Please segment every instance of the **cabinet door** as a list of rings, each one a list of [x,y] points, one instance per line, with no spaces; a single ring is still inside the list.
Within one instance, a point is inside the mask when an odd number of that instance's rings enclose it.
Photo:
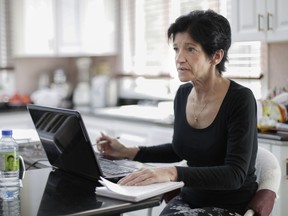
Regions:
[[[0,114],[1,121],[0,122],[0,129],[35,129],[35,127],[30,116],[28,112],[15,112],[17,113],[12,112],[10,113],[6,113]]]
[[[13,26],[15,47],[13,47],[15,56],[30,55],[51,55],[55,54],[55,39],[54,16],[55,18],[54,9],[54,0],[15,0],[12,5],[13,7],[12,11],[13,15]]]
[[[119,11],[117,0],[13,0],[13,30],[15,34],[14,42],[15,44],[13,48],[16,56],[31,56],[35,55],[52,56],[60,55],[69,56],[93,54],[94,55],[104,55],[115,54],[117,50],[116,36],[117,30],[116,30]]]
[[[288,147],[287,143],[276,141],[270,140],[260,139],[258,140],[259,146],[260,146],[272,152],[278,160],[280,165],[281,171],[281,178],[280,187],[278,193],[279,197],[276,201],[272,211],[271,216],[279,216],[286,215],[288,211],[288,207],[286,203],[288,198],[288,151]]]
[[[88,134],[91,142],[94,143],[95,143],[96,139],[101,135],[101,131],[102,132],[109,135],[110,136],[114,136],[115,132],[115,122],[116,121],[107,119],[99,118],[87,115],[82,115],[83,120]]]
[[[170,143],[172,142],[173,134],[173,127],[168,127],[154,126],[151,131],[148,143],[150,144],[148,145],[156,145],[166,143]]]
[[[232,0],[232,22],[231,26],[232,30],[232,37],[233,41],[249,41],[258,40],[262,41],[266,39],[266,31],[265,6],[265,2],[262,0]]]
[[[288,164],[287,166],[288,160],[288,148],[287,144],[285,145],[272,145],[272,152],[277,158],[280,164],[281,170],[281,179],[280,186],[278,194],[280,199],[276,200],[275,205],[273,209],[272,216],[274,216],[287,215],[288,209],[287,203],[288,197]]]
[[[286,0],[266,0],[267,2],[267,16],[266,14],[267,20],[267,38],[268,42],[283,41],[287,41],[288,39],[288,13],[287,15],[288,1]]]
[[[116,41],[115,36],[116,32],[117,8],[117,1],[115,0],[56,0],[57,16],[57,20],[56,24],[57,28],[57,50],[59,55],[91,54],[93,55],[112,54],[116,53]]]
[[[115,54],[117,51],[116,35],[119,35],[116,27],[118,26],[115,21],[119,20],[118,17],[119,10],[118,9],[118,1],[114,0],[81,0],[82,7],[81,18],[81,27],[82,49],[88,54],[94,54],[98,55],[109,54]]]
[[[148,141],[149,139],[149,135],[151,132],[151,127],[153,127],[149,124],[125,121],[118,121],[116,126],[115,128],[115,132],[114,136],[116,137],[120,137],[120,141],[127,146],[131,147],[136,146],[145,146],[149,145]]]
[[[80,35],[81,30],[80,19],[80,13],[81,5],[79,0],[56,0],[56,12],[57,22],[55,23],[57,31],[57,51],[60,55],[64,54],[79,53],[81,52],[81,39]]]

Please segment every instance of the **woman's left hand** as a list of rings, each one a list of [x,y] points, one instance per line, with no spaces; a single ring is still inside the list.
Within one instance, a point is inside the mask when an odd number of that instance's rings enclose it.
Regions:
[[[177,177],[177,171],[175,167],[163,167],[159,168],[142,168],[134,172],[119,180],[118,184],[122,185],[131,186],[137,186],[148,185],[154,183],[164,182],[171,181],[176,181]]]

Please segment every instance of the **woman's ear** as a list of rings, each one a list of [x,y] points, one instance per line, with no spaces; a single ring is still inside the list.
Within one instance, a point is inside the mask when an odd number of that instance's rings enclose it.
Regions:
[[[220,49],[221,50],[216,51],[212,58],[212,59],[211,63],[215,65],[219,64],[223,58],[224,54],[224,50]]]

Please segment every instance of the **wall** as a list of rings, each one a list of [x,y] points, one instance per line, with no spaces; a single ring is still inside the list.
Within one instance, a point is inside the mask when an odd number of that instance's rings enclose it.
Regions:
[[[276,43],[262,44],[262,48],[264,53],[266,53],[262,55],[261,63],[263,78],[260,80],[235,80],[245,86],[246,86],[252,90],[257,100],[258,99],[265,99],[269,97],[273,97],[274,93],[272,94],[273,91],[276,87],[278,91],[277,90],[276,94],[280,93],[278,89],[282,89],[284,87],[288,88],[288,60],[287,62],[288,56],[288,42],[282,42],[280,43]]]
[[[71,58],[18,58],[14,60],[15,68],[15,74],[16,74],[15,78],[16,90],[22,94],[30,94],[38,88],[39,79],[41,75],[47,74],[52,81],[52,76],[54,71],[58,68],[60,68],[64,70],[66,74],[68,79],[73,83],[75,82],[75,78],[77,73],[75,65],[75,60]]]
[[[269,44],[268,47],[269,51],[268,56],[269,65],[268,63],[268,87],[269,89],[273,89],[275,87],[281,87],[285,86],[288,87],[288,42],[284,42],[286,43],[277,43]]]
[[[69,58],[55,58],[21,58],[15,59],[16,86],[16,90],[24,94],[30,94],[38,88],[38,81],[41,73],[48,73],[52,77],[53,72],[58,68],[63,68],[67,73],[68,79],[74,87],[77,82],[77,69],[76,64],[77,58],[73,57]],[[283,43],[273,43],[267,45],[268,53],[267,60],[263,60],[268,64],[264,64],[267,68],[264,69],[265,72],[263,81],[264,83],[263,87],[264,97],[266,96],[267,88],[272,89],[276,87],[288,86],[288,42]],[[103,61],[108,61],[110,66],[111,66],[110,70],[117,73],[117,59],[114,55],[114,57],[93,57],[93,65],[97,65]]]
[[[76,86],[77,82],[78,74],[77,63],[78,57],[42,57],[32,58],[26,57],[28,58],[18,58],[14,59],[15,71],[15,81],[16,89],[19,93],[24,94],[30,94],[34,91],[38,89],[39,78],[43,74],[48,74],[51,82],[52,80],[53,74],[56,69],[60,68],[64,70],[66,74],[68,82],[71,84],[72,88]],[[97,66],[102,62],[107,61],[109,65],[109,70],[113,73],[116,69],[116,56],[110,56],[108,57],[91,57],[92,62],[91,65],[91,74],[97,74]]]

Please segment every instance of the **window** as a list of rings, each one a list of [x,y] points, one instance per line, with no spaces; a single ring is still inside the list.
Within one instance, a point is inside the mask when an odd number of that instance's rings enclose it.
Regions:
[[[169,49],[166,38],[166,32],[169,25],[169,9],[170,1],[156,0],[121,0],[121,15],[122,21],[121,25],[122,31],[122,70],[127,73],[144,74],[148,74],[152,75],[169,71],[165,67],[165,60],[168,57]]]
[[[10,65],[11,67],[11,26],[10,11],[9,9],[10,5],[10,1],[8,0],[0,0],[0,67],[7,67]]]
[[[12,64],[11,43],[11,18],[10,14],[11,10],[10,11],[11,1],[9,0],[0,0],[0,100],[2,99],[3,95],[8,94],[12,94],[14,91],[14,87],[15,85],[14,80],[14,76],[13,69]]]
[[[222,14],[230,21],[231,15],[231,0],[204,0],[202,1],[194,0],[121,0],[121,15],[122,39],[121,43],[122,51],[122,72],[127,73],[149,75],[160,75],[165,74],[174,77],[176,74],[173,49],[168,44],[166,32],[169,26],[179,15],[184,14],[196,9],[211,9]],[[261,42],[256,41],[254,42],[233,43],[228,53],[229,61],[227,65],[227,72],[223,75],[235,78],[244,78],[247,83],[247,79],[258,79],[261,74]],[[258,88],[257,92],[261,92]]]

